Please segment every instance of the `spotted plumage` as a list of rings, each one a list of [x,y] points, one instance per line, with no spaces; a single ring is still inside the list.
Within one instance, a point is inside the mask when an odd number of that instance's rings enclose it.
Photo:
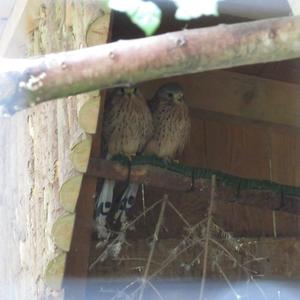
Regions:
[[[153,133],[146,146],[144,152],[145,154],[154,155],[166,159],[173,159],[182,152],[189,139],[191,124],[189,116],[188,108],[184,102],[183,89],[176,83],[169,83],[162,86],[155,94],[153,98],[149,103],[150,109],[152,113],[153,125]],[[136,183],[130,183],[122,196],[121,201],[124,207],[130,208],[133,204],[136,197],[139,185]]]
[[[182,87],[176,83],[168,83],[159,88],[150,103],[150,108],[152,113],[154,130],[151,138],[147,144],[145,151],[146,154],[152,154],[165,159],[173,159],[182,153],[189,139],[190,135],[191,123],[188,108],[184,101],[184,96]]]
[[[137,88],[119,88],[114,90],[108,100],[108,104],[105,108],[104,117],[104,125],[103,129],[104,137],[107,149],[107,153],[111,156],[118,154],[121,154],[130,157],[135,155],[142,150],[153,131],[151,114],[148,107],[145,99]]]
[[[117,88],[110,93],[104,111],[103,134],[105,145],[105,149],[107,153],[107,159],[115,155],[119,154],[127,156],[130,159],[143,149],[153,132],[152,117],[149,108],[145,99],[137,88]],[[106,226],[107,216],[112,206],[113,196],[115,181],[111,180],[105,180],[103,184],[101,192],[96,201],[96,222],[95,226],[100,240],[106,240],[110,237]],[[127,206],[124,200],[121,204]]]

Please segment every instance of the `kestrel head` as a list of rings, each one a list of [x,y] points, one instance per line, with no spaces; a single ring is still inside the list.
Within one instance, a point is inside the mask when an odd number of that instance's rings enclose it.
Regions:
[[[184,101],[184,97],[183,88],[177,83],[172,82],[174,83],[168,83],[160,87],[156,94],[156,96],[160,99],[162,99],[170,101],[170,100],[176,102],[174,103],[179,103]]]
[[[120,96],[128,96],[126,97],[138,96],[140,93],[139,89],[133,86],[129,87],[122,87],[116,88],[115,93]]]

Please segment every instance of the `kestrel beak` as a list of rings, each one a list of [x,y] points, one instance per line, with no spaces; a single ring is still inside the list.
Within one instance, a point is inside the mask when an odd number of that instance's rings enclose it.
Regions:
[[[182,93],[178,93],[174,95],[174,100],[177,102],[182,102],[183,100],[183,94]]]
[[[129,97],[133,97],[131,96],[135,95],[136,91],[136,88],[132,87],[126,89],[126,95]]]

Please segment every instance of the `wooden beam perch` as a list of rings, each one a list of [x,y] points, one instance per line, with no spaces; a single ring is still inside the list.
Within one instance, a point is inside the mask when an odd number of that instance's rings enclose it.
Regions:
[[[300,214],[300,198],[282,194],[271,190],[241,190],[237,192],[237,189],[226,185],[221,182],[218,184],[216,192],[216,201],[233,202],[239,204],[259,207],[260,208],[274,210],[278,210],[294,214]],[[139,183],[143,183],[149,186],[183,192],[191,192],[191,178],[176,173],[165,169],[149,165],[140,165],[138,166],[132,166],[130,174],[130,181]],[[128,174],[128,167],[124,166],[117,162],[96,158],[91,158],[89,164],[87,172],[88,175],[120,181],[126,181]],[[209,198],[210,192],[210,179],[196,179],[194,182],[194,188],[192,192]]]
[[[159,78],[243,65],[276,61],[300,57],[300,16],[295,16],[259,21],[255,21],[229,25],[221,25],[213,27],[181,31],[134,40],[123,41],[72,51],[47,55],[32,59],[0,59],[1,68],[0,75],[0,103],[3,113],[12,114],[17,111],[44,101],[94,90],[123,85],[127,85]]]

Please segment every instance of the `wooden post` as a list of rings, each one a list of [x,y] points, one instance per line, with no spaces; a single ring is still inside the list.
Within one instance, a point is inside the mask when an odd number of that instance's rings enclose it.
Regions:
[[[299,57],[300,53],[299,41],[300,37],[300,16],[266,20],[180,31],[136,40],[120,41],[105,45],[50,55],[30,60],[1,60],[2,70],[0,74],[0,104],[6,113],[12,113],[47,100],[76,94],[102,88],[132,84],[148,80],[182,74],[186,74],[250,64],[283,60]],[[132,57],[136,58],[132,64]]]
[[[68,275],[85,277],[88,266],[92,217],[94,203],[93,196],[96,188],[97,178],[83,175],[74,168],[70,159],[70,153],[76,144],[95,132],[99,113],[103,104],[100,99],[99,91],[51,102],[19,113],[7,120],[0,118],[0,136],[1,156],[0,165],[5,174],[0,183],[2,193],[0,215],[3,233],[0,255],[2,262],[0,277],[4,279],[5,299],[36,299],[63,298],[61,286],[65,270]],[[0,42],[1,56],[9,54],[21,56],[40,56],[48,53],[80,48],[95,45],[91,42],[106,43],[111,13],[103,11],[98,1],[78,1],[74,0],[58,1],[47,0],[43,1],[16,1],[16,6],[12,16],[14,20],[9,21],[11,34],[4,34]],[[71,178],[76,178],[77,189],[72,196],[71,202],[60,201],[60,190],[64,194],[62,187]],[[98,135],[93,138],[91,150],[94,156],[99,156],[100,146]],[[75,218],[73,231],[80,229],[75,236],[84,237],[81,245],[77,239],[71,239],[73,218]],[[93,28],[93,23],[102,28],[98,33],[88,34],[88,29]],[[25,30],[24,38],[15,42],[22,30]],[[81,291],[76,299],[85,294],[85,286],[81,285]],[[85,113],[90,114],[89,122],[83,117]],[[13,52],[12,47],[16,44],[19,51]],[[66,236],[66,242],[60,239],[61,234]],[[74,250],[68,254],[70,243]],[[71,214],[65,217],[67,210]],[[7,261],[8,256],[13,259]],[[29,26],[25,26],[28,20]],[[83,106],[85,112],[81,112]],[[88,102],[92,100],[92,105]]]

